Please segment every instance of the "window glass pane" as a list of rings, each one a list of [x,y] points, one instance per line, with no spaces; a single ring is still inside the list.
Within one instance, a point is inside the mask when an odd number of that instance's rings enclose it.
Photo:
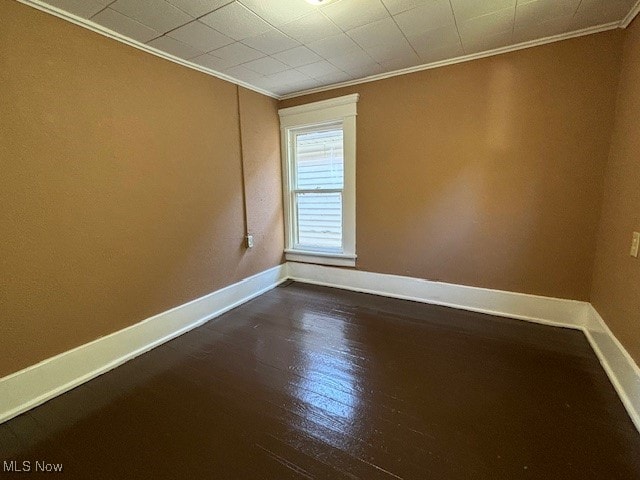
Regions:
[[[342,250],[342,193],[295,193],[298,231],[298,244],[302,247],[318,247]]]
[[[301,133],[296,135],[296,156],[295,161],[297,185],[296,189],[343,189],[343,132],[341,127],[335,129]]]

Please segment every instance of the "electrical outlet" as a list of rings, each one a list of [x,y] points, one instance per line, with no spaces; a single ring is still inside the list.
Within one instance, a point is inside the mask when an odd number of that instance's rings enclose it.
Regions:
[[[633,232],[632,244],[630,254],[633,257],[637,258],[638,256],[639,249],[640,245],[640,233],[638,232]]]
[[[246,238],[246,246],[247,248],[251,248],[254,246],[254,242],[253,235],[246,235],[245,240]]]

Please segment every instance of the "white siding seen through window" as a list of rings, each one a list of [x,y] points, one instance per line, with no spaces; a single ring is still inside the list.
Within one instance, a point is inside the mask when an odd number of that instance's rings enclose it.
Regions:
[[[299,248],[328,249],[338,251],[342,250],[342,192],[344,184],[343,133],[341,125],[334,125],[319,130],[303,131],[295,134],[295,152],[294,156],[295,168],[295,186],[292,192],[295,197],[295,202],[297,232],[295,245]]]

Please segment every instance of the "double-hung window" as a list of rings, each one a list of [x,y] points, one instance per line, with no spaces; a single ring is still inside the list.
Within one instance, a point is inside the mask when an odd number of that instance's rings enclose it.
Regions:
[[[286,235],[285,253],[287,260],[333,265],[354,266],[356,257],[355,246],[355,125],[357,94],[280,110],[282,137],[283,174]]]

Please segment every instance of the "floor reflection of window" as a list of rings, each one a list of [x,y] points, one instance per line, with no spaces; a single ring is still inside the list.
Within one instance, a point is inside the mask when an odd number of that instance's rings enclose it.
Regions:
[[[297,367],[299,375],[295,384],[293,394],[300,401],[307,424],[308,433],[331,443],[345,443],[348,436],[357,435],[357,420],[360,404],[357,372],[363,368],[355,362],[360,358],[351,354],[353,348],[345,331],[347,324],[341,319],[329,315],[305,313],[300,322],[304,337],[301,342],[300,363]]]

